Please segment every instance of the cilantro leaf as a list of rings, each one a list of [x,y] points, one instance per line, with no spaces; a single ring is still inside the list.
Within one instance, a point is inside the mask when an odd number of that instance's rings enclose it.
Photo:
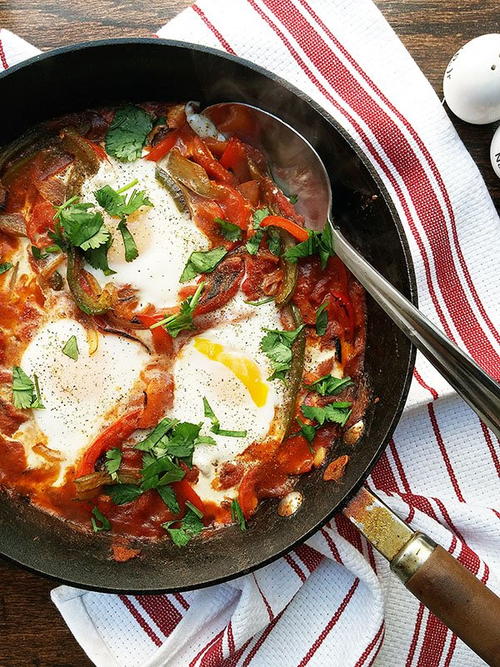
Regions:
[[[150,451],[172,428],[176,421],[169,418],[163,418],[145,439],[135,445],[135,449],[143,451]]]
[[[297,416],[296,420],[300,427],[299,433],[309,442],[307,443],[312,443],[316,434],[317,427],[313,425],[304,423]]]
[[[274,301],[274,297],[269,296],[258,301],[253,301],[245,300],[244,303],[254,306],[259,306],[263,305],[272,301]]]
[[[146,191],[137,190],[133,190],[128,199],[124,192],[137,183],[137,179],[119,190],[115,190],[108,185],[106,185],[94,192],[94,196],[99,204],[109,215],[119,217],[127,216],[133,213],[143,206],[153,206],[147,195]]]
[[[96,506],[92,509],[91,524],[94,532],[108,531],[111,529],[111,525],[109,521]]]
[[[180,278],[181,283],[191,280],[200,273],[208,273],[212,272],[225,256],[227,254],[227,250],[223,247],[218,247],[208,251],[203,251],[193,252],[189,258]]]
[[[72,246],[79,247],[83,250],[95,249],[109,241],[110,235],[104,225],[102,214],[96,211],[90,211],[92,204],[76,202],[77,198],[72,198],[57,208],[55,216],[63,229],[65,237]]]
[[[141,472],[143,476],[143,480],[140,487],[145,490],[168,484],[172,482],[179,481],[185,476],[185,471],[174,463],[169,456],[163,456],[155,460],[144,467]]]
[[[94,268],[102,270],[105,276],[114,275],[116,272],[109,267],[107,254],[112,242],[111,236],[106,243],[94,249],[90,249],[84,254],[89,264]]]
[[[316,332],[319,336],[323,336],[326,332],[328,323],[328,314],[326,310],[328,305],[325,301],[318,309],[316,313],[315,326]]]
[[[220,229],[221,235],[226,239],[230,241],[234,241],[241,240],[242,236],[242,231],[240,227],[230,222],[218,217],[213,220],[220,225]]]
[[[333,239],[330,224],[326,223],[322,232],[317,232],[312,230],[308,230],[310,236],[307,240],[297,244],[287,249],[284,254],[284,258],[290,262],[295,263],[301,258],[309,256],[314,254],[318,254],[320,258],[322,268],[325,269],[329,257],[335,255],[333,244]]]
[[[212,424],[211,431],[218,435],[229,437],[246,437],[248,431],[244,430],[239,431],[233,430],[220,429],[220,423],[213,410],[205,397],[203,397],[204,415],[205,417],[209,418]]]
[[[13,403],[15,407],[21,409],[36,408],[40,409],[44,408],[41,399],[37,376],[34,374],[34,383],[21,367],[15,366],[12,371],[12,381]]]
[[[124,218],[123,217],[118,225],[118,229],[121,233],[125,251],[125,258],[127,262],[131,262],[138,257],[138,252],[136,244],[134,239],[128,228]]]
[[[329,404],[323,407],[317,406],[302,406],[301,409],[304,416],[312,420],[317,421],[320,426],[324,425],[325,422],[331,422],[340,424],[342,427],[346,423],[351,413],[351,402],[338,402]]]
[[[117,484],[115,485],[109,485],[104,487],[104,493],[109,496],[114,504],[119,505],[130,503],[138,498],[143,493],[143,489],[139,486],[134,484]]]
[[[198,445],[205,445],[214,446],[217,444],[215,440],[215,439],[210,436],[203,435],[199,435],[195,443],[196,447]]]
[[[156,490],[169,510],[176,514],[179,513],[180,509],[174,490],[171,486],[167,485],[158,486]]]
[[[240,530],[244,531],[247,530],[247,526],[245,518],[243,512],[239,503],[236,499],[233,499],[231,506],[231,517],[234,522],[239,524]]]
[[[269,250],[273,255],[277,256],[281,256],[281,238],[280,233],[276,230],[271,227],[267,229],[268,233],[268,246]]]
[[[169,455],[179,458],[191,457],[201,428],[201,424],[195,424],[187,422],[180,422],[175,428],[166,446],[166,450]]]
[[[258,228],[263,220],[270,215],[270,211],[267,207],[263,207],[265,208],[255,210],[253,214],[252,219],[253,226],[254,228]]]
[[[300,325],[297,329],[290,331],[285,331],[265,329],[267,333],[262,339],[260,344],[260,348],[270,360],[273,368],[273,374],[267,379],[272,380],[276,379],[285,380],[287,374],[290,369],[292,360],[292,346],[303,329],[305,325]]]
[[[250,238],[247,242],[245,246],[247,251],[250,255],[255,255],[258,251],[262,240],[265,233],[265,229],[258,229]]]
[[[60,251],[59,247],[55,245],[46,246],[45,248],[41,249],[36,246],[32,245],[31,248],[32,254],[35,260],[41,260],[47,258],[50,253],[55,253]]]
[[[119,448],[113,448],[106,451],[106,460],[104,464],[105,469],[110,475],[112,479],[116,481],[119,478],[117,473],[121,464],[123,454]]]
[[[76,361],[78,359],[79,353],[78,343],[75,335],[72,335],[65,344],[62,350],[63,354]]]
[[[132,161],[138,159],[141,155],[147,137],[153,126],[151,117],[147,112],[140,108],[132,105],[129,105],[117,110],[105,138],[105,145],[107,153],[112,156],[121,161]]]
[[[177,521],[169,521],[163,524],[163,526],[170,536],[175,545],[181,547],[186,546],[192,538],[202,532],[203,528],[203,523],[201,519],[192,509],[188,508],[186,514],[182,519],[180,527],[176,528],[169,527]]]
[[[0,264],[0,275],[6,272],[12,268],[13,266],[13,264],[9,262],[5,262]]]
[[[181,303],[179,313],[171,315],[160,321],[150,326],[150,330],[162,325],[174,339],[181,331],[194,329],[193,320],[193,314],[200,297],[205,284],[206,283],[200,283],[196,291],[191,298],[187,299]]]
[[[344,388],[352,385],[353,383],[350,377],[338,378],[331,375],[325,375],[313,383],[304,385],[310,390],[316,392],[322,396],[339,394]]]
[[[185,505],[186,503],[186,508],[187,507],[196,514],[197,517],[201,519],[204,515],[202,511],[197,508],[194,504],[187,500],[186,499]]]

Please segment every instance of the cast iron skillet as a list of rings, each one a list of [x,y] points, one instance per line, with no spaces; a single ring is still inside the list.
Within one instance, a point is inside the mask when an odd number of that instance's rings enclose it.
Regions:
[[[270,111],[294,126],[315,146],[331,177],[335,217],[346,236],[398,290],[416,302],[415,279],[409,251],[397,213],[373,168],[341,127],[304,94],[278,77],[241,59],[190,44],[158,39],[105,40],[63,48],[32,58],[0,75],[0,97],[4,119],[0,126],[0,146],[38,122],[71,111],[123,101],[163,100],[167,101],[200,100],[204,105],[224,101],[243,101]],[[297,488],[304,493],[305,501],[296,516],[289,518],[278,517],[275,501],[265,501],[245,533],[233,526],[179,550],[169,540],[143,545],[140,557],[118,564],[109,559],[110,537],[78,533],[66,524],[33,508],[27,501],[15,500],[0,493],[0,550],[3,555],[36,572],[81,587],[110,592],[153,592],[201,587],[233,578],[269,563],[311,535],[331,517],[361,485],[390,439],[406,400],[414,363],[414,351],[408,341],[368,296],[368,325],[366,368],[374,395],[380,399],[368,409],[366,435],[353,451],[347,471],[340,483],[323,482],[321,469],[300,477]],[[346,451],[340,446],[330,453],[333,458]]]

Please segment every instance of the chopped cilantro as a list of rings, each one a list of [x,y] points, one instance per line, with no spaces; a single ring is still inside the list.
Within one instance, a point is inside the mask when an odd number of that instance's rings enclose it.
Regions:
[[[218,217],[213,220],[219,224],[220,228],[221,234],[224,238],[230,241],[234,241],[241,240],[242,236],[242,229],[235,224]]]
[[[174,339],[181,331],[194,329],[193,320],[193,314],[200,297],[205,284],[206,283],[200,283],[196,291],[191,298],[187,299],[181,303],[179,313],[168,316],[164,319],[150,326],[150,330],[162,325]]]
[[[328,303],[324,302],[318,309],[316,313],[316,317],[315,326],[316,332],[319,336],[323,336],[326,332],[328,323],[328,314],[326,310]]]
[[[209,418],[212,424],[211,431],[217,435],[229,437],[246,437],[247,431],[226,430],[220,428],[220,423],[213,410],[205,397],[203,397],[204,415],[205,417]]]
[[[124,218],[122,218],[118,225],[118,229],[121,233],[125,251],[125,258],[127,262],[131,262],[138,257],[138,252],[136,244],[134,239],[128,228]]]
[[[91,524],[94,532],[110,531],[111,525],[109,521],[96,506],[92,509]]]
[[[13,403],[16,408],[25,409],[32,408],[43,409],[37,375],[33,375],[33,382],[28,376],[20,367],[17,366],[12,369],[12,381]]]
[[[337,423],[344,427],[351,413],[351,402],[335,402],[322,407],[318,406],[302,406],[301,408],[303,415],[309,419],[317,421],[321,427],[326,422],[330,422]]]
[[[94,193],[95,198],[99,204],[109,215],[119,217],[127,216],[133,213],[143,206],[153,206],[147,195],[146,191],[139,190],[135,190],[129,195],[128,199],[123,193],[135,185],[139,181],[135,180],[116,191],[108,185],[106,185]]]
[[[208,251],[203,251],[193,252],[189,258],[180,278],[180,282],[183,283],[193,279],[193,278],[202,273],[208,273],[212,272],[225,256],[227,254],[227,250],[223,247],[218,247]]]
[[[285,259],[293,263],[297,262],[298,259],[309,256],[314,254],[318,254],[320,258],[322,268],[325,269],[329,257],[335,254],[333,245],[333,241],[330,224],[327,223],[322,232],[316,232],[308,229],[309,237],[307,240],[297,244],[287,249],[284,254]]]
[[[117,273],[109,267],[107,254],[112,242],[111,236],[106,243],[95,249],[91,249],[86,252],[85,256],[89,264],[94,268],[102,270],[104,275],[108,276]]]
[[[105,145],[107,153],[119,160],[124,162],[136,160],[140,157],[147,137],[153,126],[151,117],[147,112],[140,108],[132,105],[129,105],[117,110],[105,138]]]
[[[247,526],[245,518],[243,512],[239,503],[236,499],[233,499],[231,506],[231,517],[234,522],[239,524],[240,530],[244,531],[247,530]]]
[[[76,361],[78,359],[79,353],[78,343],[75,335],[72,335],[65,344],[62,350],[63,353],[70,358]]]
[[[260,345],[261,349],[271,361],[273,369],[273,374],[267,379],[272,380],[276,379],[285,380],[287,374],[290,369],[292,360],[292,347],[295,341],[305,326],[301,324],[297,329],[290,331],[285,331],[265,329],[267,333],[262,339]]]
[[[135,500],[143,493],[143,489],[139,486],[134,484],[117,484],[115,485],[109,485],[104,487],[104,493],[109,496],[114,504],[119,505],[130,503]]]
[[[167,531],[175,545],[181,547],[185,546],[190,542],[192,538],[202,532],[203,528],[203,523],[201,518],[190,508],[188,508],[186,513],[182,520],[181,520],[179,528],[171,528],[172,524],[177,523],[176,521],[168,521],[163,524],[163,528]]]
[[[107,472],[108,472],[112,479],[116,481],[118,478],[118,471],[121,464],[122,458],[122,451],[118,448],[113,448],[106,451],[106,460],[104,466]]]
[[[344,388],[352,385],[353,383],[350,377],[338,378],[331,375],[325,375],[313,383],[304,386],[310,390],[316,392],[322,396],[339,394]]]

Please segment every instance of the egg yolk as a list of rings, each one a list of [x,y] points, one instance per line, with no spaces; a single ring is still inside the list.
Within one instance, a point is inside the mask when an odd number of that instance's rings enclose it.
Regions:
[[[262,379],[259,367],[255,362],[247,358],[234,355],[225,351],[223,346],[210,340],[203,338],[196,338],[194,341],[194,347],[200,352],[212,360],[224,364],[238,378],[247,389],[253,401],[257,407],[263,407],[267,399],[269,387]]]

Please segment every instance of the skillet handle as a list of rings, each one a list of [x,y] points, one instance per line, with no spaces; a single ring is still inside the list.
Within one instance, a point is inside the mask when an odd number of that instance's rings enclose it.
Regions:
[[[335,252],[342,261],[379,305],[411,341],[427,358],[438,371],[478,415],[483,422],[500,438],[500,386],[489,376],[466,354],[461,350],[426,318],[412,303],[401,294],[353,247],[330,221]]]
[[[500,599],[444,549],[436,544],[427,536],[417,532],[391,562],[391,568],[398,576],[409,590],[488,664],[496,667],[500,667]]]

